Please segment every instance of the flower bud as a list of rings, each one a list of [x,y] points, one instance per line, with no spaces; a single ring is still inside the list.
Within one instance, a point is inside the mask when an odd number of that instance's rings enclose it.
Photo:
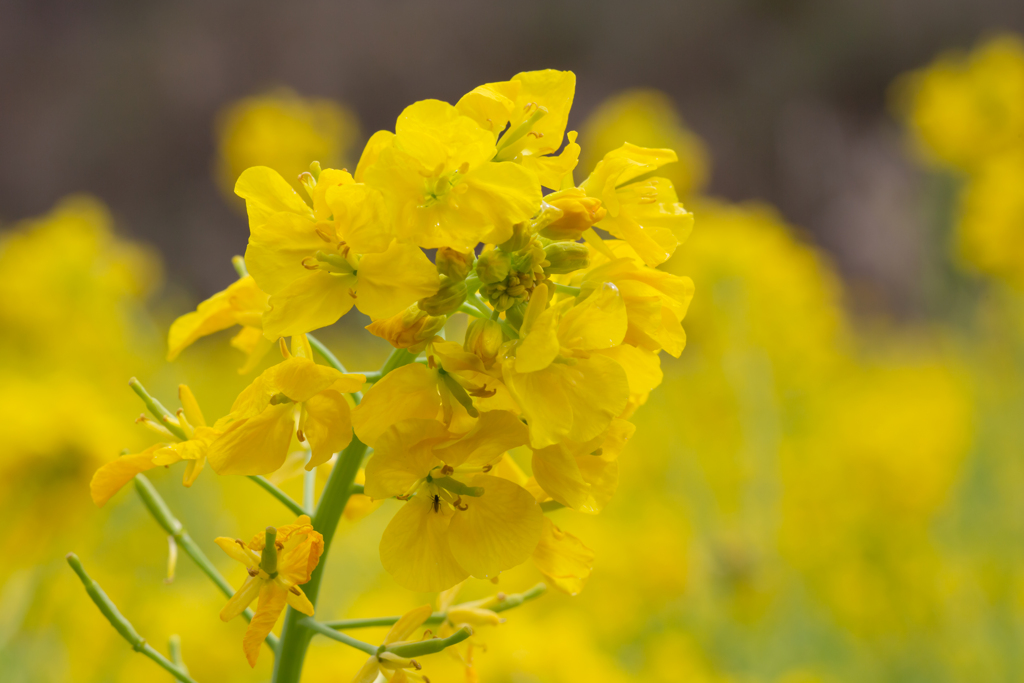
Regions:
[[[396,348],[404,348],[414,352],[422,350],[426,345],[443,327],[447,319],[445,316],[432,316],[420,309],[417,304],[413,304],[405,310],[393,316],[372,322],[366,329],[376,336],[387,340]]]
[[[555,242],[544,248],[545,258],[549,265],[544,266],[545,274],[566,274],[587,267],[589,263],[589,248],[584,244],[573,242]]]
[[[540,234],[550,239],[561,240],[576,240],[590,227],[604,218],[607,212],[599,199],[592,197],[587,197],[583,191],[575,188],[569,188],[552,194],[545,198],[545,202],[561,210],[562,215],[541,230]]]
[[[472,252],[468,253],[463,253],[448,247],[441,247],[436,251],[435,262],[438,273],[456,281],[465,280],[469,272],[475,257]]]
[[[419,308],[430,315],[437,316],[442,316],[456,311],[466,299],[467,293],[467,286],[464,280],[455,280],[445,275],[440,275],[441,286],[437,293],[418,302]]]
[[[502,328],[497,321],[485,319],[476,318],[469,325],[467,329],[463,348],[468,352],[472,353],[483,360],[485,366],[489,367],[496,359],[504,339]]]
[[[500,245],[501,251],[512,252],[516,252],[526,247],[530,242],[532,238],[532,234],[526,221],[513,225],[513,234],[511,238]]]
[[[508,276],[511,265],[511,258],[509,254],[501,250],[493,249],[482,252],[477,260],[476,267],[476,272],[482,284],[493,284],[503,281]]]

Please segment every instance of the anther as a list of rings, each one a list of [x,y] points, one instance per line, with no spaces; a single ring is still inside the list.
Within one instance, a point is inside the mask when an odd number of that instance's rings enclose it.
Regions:
[[[446,476],[450,475],[454,472],[454,468],[451,466],[446,464],[441,470],[441,476]]]
[[[417,670],[421,670],[422,666],[414,659],[410,659],[410,662],[415,669]]]
[[[309,270],[317,270],[318,266],[316,260],[312,257],[306,257],[302,259],[301,264],[303,267]]]
[[[300,443],[302,443],[306,441],[306,439],[302,430],[301,429],[297,429],[296,434],[297,438]]]
[[[332,241],[331,237],[321,228],[317,227],[315,231],[318,236],[326,243],[331,243]]]

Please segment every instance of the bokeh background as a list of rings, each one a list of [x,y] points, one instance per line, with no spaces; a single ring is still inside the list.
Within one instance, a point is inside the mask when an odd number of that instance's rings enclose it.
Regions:
[[[621,460],[619,494],[600,516],[556,518],[596,550],[595,574],[579,597],[551,595],[508,614],[509,622],[485,634],[475,657],[480,681],[630,681],[1024,681],[1024,293],[1024,46],[1024,10],[1013,1],[762,1],[703,3],[108,3],[0,2],[0,505],[5,562],[0,568],[0,668],[11,681],[159,681],[164,674],[136,654],[104,623],[62,561],[74,549],[148,640],[161,647],[171,633],[182,634],[185,660],[199,680],[267,681],[270,653],[250,672],[240,653],[241,624],[218,621],[222,598],[182,556],[173,582],[167,583],[167,541],[129,490],[98,511],[88,498],[88,479],[99,464],[152,441],[133,421],[142,408],[125,383],[134,374],[169,405],[184,380],[215,416],[251,378],[234,372],[244,359],[224,334],[202,341],[171,364],[164,360],[167,324],[236,278],[229,259],[244,250],[247,222],[229,187],[242,167],[265,162],[293,175],[311,159],[352,164],[364,140],[417,98],[455,99],[476,85],[535,68],[572,69],[579,79],[570,128],[581,130],[580,181],[602,153],[626,140],[681,151],[671,179],[696,217],[695,233],[670,268],[693,277],[698,293],[685,323],[690,344],[679,361],[665,358],[666,380],[637,415],[638,432]],[[173,469],[151,477],[186,527],[232,581],[241,579],[211,541],[292,520],[248,481],[208,476],[184,491]],[[424,600],[397,587],[380,569],[375,545],[394,508],[387,503],[362,521],[343,523],[321,609],[324,619],[402,612]],[[388,350],[352,317],[321,335],[352,369],[375,369]],[[304,681],[348,680],[361,663],[359,654],[316,641]],[[442,657],[430,661],[432,680],[468,680],[462,668]],[[502,590],[527,588],[540,578],[527,567],[502,578]],[[280,482],[298,498],[300,480]]]

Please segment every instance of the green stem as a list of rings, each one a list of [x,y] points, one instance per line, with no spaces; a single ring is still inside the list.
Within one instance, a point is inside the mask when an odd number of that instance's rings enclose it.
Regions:
[[[371,655],[376,655],[378,651],[377,647],[346,635],[316,621],[311,617],[307,616],[299,620],[300,625],[305,628],[347,645]]]
[[[473,634],[472,627],[464,626],[446,638],[432,638],[416,642],[397,645],[387,646],[385,650],[403,658],[411,658],[436,653],[465,640]]]
[[[510,339],[519,339],[519,332],[506,321],[499,318],[492,317],[494,313],[500,314],[498,311],[487,308],[479,298],[474,295],[473,297],[467,297],[467,302],[473,302],[474,306],[467,303],[462,304],[458,310],[462,312],[477,318],[492,320],[496,321]]]
[[[177,634],[172,634],[168,640],[168,650],[170,659],[174,664],[187,673],[188,673],[188,668],[184,665],[181,652],[181,637]]]
[[[246,277],[248,273],[244,258],[243,256],[236,255],[230,260],[240,279]]]
[[[187,672],[166,658],[146,642],[127,619],[121,614],[116,606],[97,583],[87,574],[78,557],[73,553],[69,553],[66,557],[68,563],[80,578],[87,593],[102,613],[123,638],[132,646],[133,650],[146,656],[164,669],[178,680],[184,683],[196,683]]]
[[[551,283],[554,287],[554,291],[561,294],[565,294],[570,295],[575,297],[579,295],[581,290],[579,287],[575,287],[558,283]]]
[[[328,555],[339,521],[353,490],[353,483],[368,447],[354,436],[352,442],[339,456],[322,491],[320,500],[312,519],[312,526],[323,535],[324,546],[319,563],[312,573],[310,581],[302,586],[308,600],[315,606]],[[276,683],[299,683],[305,656],[313,632],[302,623],[305,615],[289,607],[286,612],[272,680]],[[402,349],[395,349],[381,368],[382,376],[396,368],[414,361],[417,355]]]
[[[269,493],[297,516],[304,515],[310,515],[309,511],[297,502],[264,477],[259,475],[249,475],[248,478],[252,480]]]
[[[315,509],[315,496],[316,468],[305,471],[303,475],[304,479],[303,484],[303,507],[308,510]]]
[[[341,620],[325,622],[324,627],[339,630],[391,626],[398,622],[401,617],[397,616],[383,617]],[[517,607],[528,601],[543,595],[547,589],[545,583],[540,583],[525,592],[506,596],[495,605],[487,608],[495,612],[500,612]],[[446,612],[434,612],[423,624],[435,624],[444,622],[448,616]]]
[[[351,495],[364,494],[364,485],[360,484],[353,484],[352,487]]]
[[[129,385],[144,402],[157,421],[165,427],[176,437],[183,441],[189,440],[184,431],[173,418],[170,413],[158,400],[151,396],[140,382],[133,376],[129,381]]]
[[[236,592],[231,585],[218,571],[186,531],[180,521],[175,518],[159,494],[148,479],[142,474],[137,474],[134,480],[136,490],[149,512],[168,535],[174,538],[176,542],[217,587],[229,598]],[[278,638],[271,633],[264,640],[276,652],[278,645]],[[243,617],[250,622],[253,617],[253,612],[247,608],[243,613]]]

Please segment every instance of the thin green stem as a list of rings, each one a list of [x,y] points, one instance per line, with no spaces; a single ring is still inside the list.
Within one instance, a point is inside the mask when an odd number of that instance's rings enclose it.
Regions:
[[[234,596],[235,590],[231,585],[218,571],[186,531],[180,521],[175,518],[162,498],[148,479],[142,474],[137,474],[134,480],[136,490],[149,512],[168,535],[174,538],[179,547],[183,549],[201,570],[220,590],[227,597]],[[271,633],[264,640],[276,652],[278,645],[278,638]],[[243,617],[249,622],[253,617],[253,612],[247,608],[243,613]]]
[[[458,310],[471,316],[482,319],[493,320],[499,324],[507,336],[511,339],[519,339],[519,332],[506,321],[494,316],[498,311],[487,308],[485,304],[475,295],[467,298],[467,302],[472,302],[473,306],[468,303],[463,303]]]
[[[299,620],[299,624],[305,628],[364,652],[370,655],[376,655],[378,651],[378,647],[351,637],[337,631],[307,616]]]
[[[181,650],[181,637],[177,634],[172,634],[168,640],[168,650],[170,659],[174,664],[187,673],[189,672],[183,662]]]
[[[575,287],[558,283],[552,283],[554,287],[554,291],[561,294],[565,294],[570,295],[575,297],[579,295],[581,290],[579,287]]]
[[[97,583],[87,574],[79,558],[73,553],[69,553],[66,557],[68,563],[81,580],[87,593],[102,613],[123,638],[132,646],[133,650],[146,656],[164,669],[178,680],[184,683],[196,683],[183,668],[169,660],[147,643],[126,618],[121,614],[116,606]]]
[[[307,333],[306,336],[312,348],[324,358],[331,367],[343,373],[348,373],[345,367],[338,359],[325,345],[312,335]],[[357,405],[361,400],[362,396],[362,392],[354,392],[352,395],[353,400]]]
[[[390,626],[395,624],[400,619],[399,615],[398,616],[382,617],[329,621],[323,624],[329,628],[339,630]],[[540,583],[529,590],[519,594],[508,595],[501,598],[493,605],[486,608],[496,612],[500,612],[517,607],[528,601],[543,595],[547,589],[546,584]],[[448,616],[446,612],[435,612],[423,623],[428,624],[435,624],[444,622]]]
[[[289,496],[264,477],[259,475],[249,475],[248,478],[256,483],[270,494],[296,515],[311,515],[310,511],[300,505]]]
[[[465,640],[473,634],[472,627],[464,626],[446,638],[432,638],[416,642],[397,645],[387,646],[384,650],[404,658],[411,658],[440,652],[449,647]]]
[[[354,436],[348,447],[339,455],[321,495],[320,500],[312,519],[312,525],[323,537],[323,550],[319,563],[312,573],[310,581],[303,585],[303,592],[315,607],[329,551],[341,516],[352,493],[354,481],[368,447]],[[307,617],[289,606],[281,633],[281,644],[277,651],[273,679],[274,683],[299,683],[305,656],[313,632],[301,622]],[[395,349],[380,370],[382,376],[396,368],[414,361],[417,355],[402,349]]]
[[[129,385],[144,402],[157,421],[165,427],[176,437],[183,441],[188,439],[184,431],[176,422],[169,411],[155,398],[151,396],[140,382],[133,376],[129,381]]]

